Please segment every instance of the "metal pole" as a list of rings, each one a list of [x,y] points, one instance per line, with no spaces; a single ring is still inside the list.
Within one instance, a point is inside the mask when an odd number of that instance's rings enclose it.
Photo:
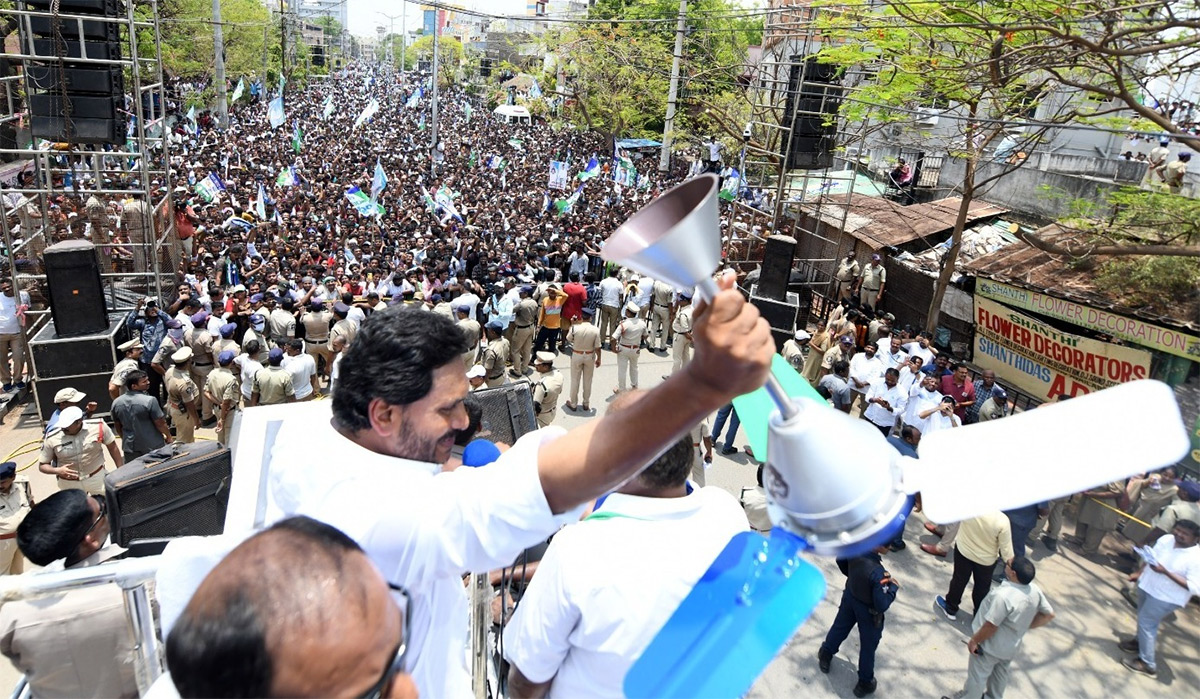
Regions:
[[[222,25],[220,0],[212,0],[214,47],[214,77],[217,90],[217,109],[219,125],[224,131],[228,126],[228,112],[224,52],[223,29]]]
[[[261,80],[260,100],[266,103],[267,99],[266,94],[267,76],[269,64],[268,65],[269,51],[269,22],[263,26],[263,64]]]
[[[438,132],[439,82],[438,78],[439,60],[440,26],[440,20],[435,9],[435,27],[433,47],[432,74],[432,104],[430,166],[431,177],[436,177],[436,159],[438,139]]]
[[[670,166],[671,151],[673,139],[674,121],[676,112],[680,70],[686,21],[687,0],[680,0],[680,4],[671,73],[666,116],[664,127],[663,140],[658,168],[659,172],[666,172]]]
[[[472,686],[475,699],[487,699],[488,692],[487,659],[487,630],[492,623],[490,606],[491,590],[488,574],[475,573],[470,576],[470,632],[472,679]],[[501,589],[501,600],[503,605],[505,590]]]
[[[286,80],[284,75],[287,63],[286,8],[285,3],[281,0],[280,5],[280,17],[281,51],[280,82],[281,85],[280,96],[282,96],[286,84]],[[264,82],[264,92],[266,87]]]
[[[401,64],[400,69],[403,74],[406,66],[405,60],[406,40],[406,24],[407,0],[401,0],[400,4],[402,9],[401,16]]]

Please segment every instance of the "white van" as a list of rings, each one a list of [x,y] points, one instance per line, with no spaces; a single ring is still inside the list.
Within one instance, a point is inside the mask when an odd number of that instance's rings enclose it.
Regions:
[[[506,105],[499,105],[493,112],[497,117],[505,123],[512,124],[523,124],[527,125],[531,124],[531,116],[527,108],[519,105]]]

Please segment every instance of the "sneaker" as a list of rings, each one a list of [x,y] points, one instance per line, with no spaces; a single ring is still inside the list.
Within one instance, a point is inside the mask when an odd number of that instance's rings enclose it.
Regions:
[[[719,451],[723,455],[730,455],[738,453],[738,448],[731,446],[725,446]]]
[[[1046,547],[1046,548],[1052,552],[1057,552],[1058,546],[1057,540],[1044,535],[1041,537],[1041,541]]]
[[[1150,667],[1143,661],[1139,657],[1131,658],[1126,658],[1122,659],[1122,664],[1129,670],[1154,678],[1157,674],[1156,669]]]
[[[947,602],[943,596],[937,596],[935,599],[935,603],[949,620],[956,620],[957,612],[952,612],[948,610]]]
[[[16,390],[20,390],[26,388],[27,384],[23,381],[18,381],[15,385]]]
[[[11,392],[13,389],[13,385],[10,383],[6,383],[1,387],[3,392]]]
[[[1125,641],[1121,641],[1118,645],[1119,649],[1128,653],[1139,653],[1139,644],[1137,638],[1133,638]]]
[[[854,687],[852,691],[855,697],[859,697],[860,698],[875,692],[877,685],[875,681],[869,683],[865,683],[860,680]]]
[[[818,653],[818,660],[819,668],[822,673],[829,674],[831,662],[833,655],[825,652],[823,648],[819,648]]]

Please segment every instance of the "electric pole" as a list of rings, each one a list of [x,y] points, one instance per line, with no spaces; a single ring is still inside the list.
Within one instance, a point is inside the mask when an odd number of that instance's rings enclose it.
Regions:
[[[267,77],[269,65],[269,35],[268,31],[269,27],[269,21],[263,25],[263,63],[261,80],[260,101],[267,102]]]
[[[286,84],[285,71],[287,64],[287,37],[286,8],[285,3],[281,0],[280,5],[280,21],[281,43],[281,59],[280,74],[279,78],[280,82],[280,96],[282,96]],[[266,86],[264,81],[264,90],[265,92]]]
[[[680,0],[676,37],[672,65],[669,91],[662,146],[658,168],[659,172],[666,172],[670,166],[671,151],[673,139],[674,121],[676,113],[680,70],[686,22],[687,0]]]
[[[217,90],[217,106],[218,122],[221,129],[226,129],[228,125],[228,112],[224,53],[223,32],[220,0],[212,0],[214,47],[214,78]]]
[[[431,131],[431,177],[436,177],[436,162],[438,139],[438,113],[439,105],[438,101],[439,89],[438,71],[439,67],[440,19],[435,8],[435,28],[433,46],[432,73],[432,108]]]
[[[400,4],[402,9],[401,16],[401,63],[400,70],[402,74],[406,67],[405,59],[406,41],[406,24],[407,0],[401,0]]]

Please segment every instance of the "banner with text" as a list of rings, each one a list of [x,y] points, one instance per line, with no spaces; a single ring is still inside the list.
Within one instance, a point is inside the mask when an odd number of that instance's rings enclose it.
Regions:
[[[1045,400],[1057,394],[1080,395],[1117,384],[1148,377],[1151,358],[1149,352],[1064,333],[1043,323],[980,296],[975,295],[976,338],[974,360],[979,366],[996,372],[1002,383],[1006,381],[1039,400]]]
[[[976,283],[976,294],[1012,306],[1062,320],[1155,350],[1172,354],[1195,361],[1200,361],[1200,338],[1183,332],[1151,324],[1137,319],[1036,292],[981,278]]]

